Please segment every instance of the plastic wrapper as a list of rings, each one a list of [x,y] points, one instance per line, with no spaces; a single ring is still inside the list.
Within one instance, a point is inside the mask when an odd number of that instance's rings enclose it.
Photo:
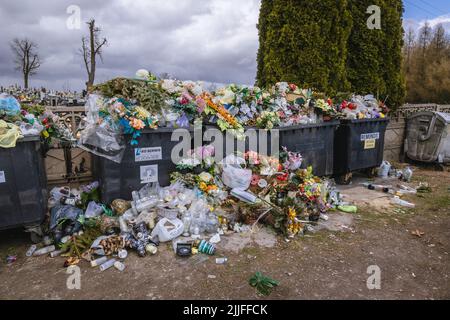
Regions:
[[[40,133],[44,130],[44,126],[43,126],[36,121],[33,124],[24,122],[18,123],[18,125],[22,134],[22,135],[27,136],[40,135]]]
[[[89,202],[89,203],[85,212],[85,217],[88,218],[93,218],[101,215],[103,212],[104,211],[102,206],[98,204],[94,201]]]
[[[117,163],[121,163],[126,147],[126,143],[122,133],[122,129],[114,121],[110,116],[104,118],[100,118],[98,113],[102,103],[103,99],[96,95],[91,95],[86,105],[86,128],[81,132],[78,146],[82,149],[115,162]]]
[[[233,165],[225,165],[223,168],[222,179],[224,184],[229,188],[234,189],[247,190],[250,186],[252,178],[252,171],[248,169],[242,169],[241,167]]]
[[[0,114],[4,113],[8,116],[14,116],[18,115],[21,111],[21,108],[19,102],[12,96],[1,92],[0,97]]]

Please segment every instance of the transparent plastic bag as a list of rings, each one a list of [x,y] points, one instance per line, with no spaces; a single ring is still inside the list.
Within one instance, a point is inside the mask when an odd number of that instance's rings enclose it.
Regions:
[[[40,135],[40,133],[44,130],[44,126],[43,126],[36,121],[36,122],[32,123],[34,124],[22,122],[17,123],[17,124],[20,128],[21,133],[25,136],[29,136]]]
[[[231,189],[235,189],[246,190],[250,187],[252,176],[252,171],[248,169],[243,169],[237,166],[233,165],[225,165],[223,168],[222,179],[224,184]]]
[[[122,133],[122,129],[113,120],[110,116],[103,118],[99,118],[99,111],[104,99],[96,95],[91,95],[86,105],[86,125],[85,129],[81,131],[80,138],[78,142],[78,147],[82,149],[115,162],[117,163],[121,163],[126,147],[126,143]]]
[[[104,211],[102,206],[98,204],[94,201],[90,201],[92,202],[89,202],[88,206],[85,212],[85,217],[90,219],[101,215]]]
[[[78,147],[82,149],[115,162],[117,163],[121,163],[126,147],[126,143],[124,139],[120,128],[111,122],[106,120],[99,124],[88,124],[85,129],[81,133],[78,143]]]

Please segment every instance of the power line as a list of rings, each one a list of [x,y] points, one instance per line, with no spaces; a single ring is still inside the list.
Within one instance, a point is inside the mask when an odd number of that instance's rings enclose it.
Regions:
[[[424,11],[434,16],[438,16],[441,15],[434,12],[432,12],[424,8],[419,6],[414,3],[411,2],[407,0],[404,1],[408,3],[409,3],[409,4],[414,6],[419,9]]]
[[[435,10],[436,10],[444,14],[448,14],[450,12],[446,12],[441,9],[438,8],[434,6],[426,1],[422,0],[418,0],[420,1],[426,5],[427,5]]]

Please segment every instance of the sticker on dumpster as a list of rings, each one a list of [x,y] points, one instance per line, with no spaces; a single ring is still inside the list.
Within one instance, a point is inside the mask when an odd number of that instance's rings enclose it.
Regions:
[[[155,147],[151,148],[136,148],[135,151],[135,162],[142,162],[149,161],[162,160],[162,147]]]
[[[158,165],[152,165],[148,166],[141,166],[140,168],[140,172],[141,184],[144,184],[158,182]]]
[[[380,133],[378,132],[376,133],[372,133],[362,134],[361,137],[361,141],[372,140],[372,139],[377,140],[381,139],[380,138]]]
[[[5,173],[4,171],[0,171],[0,183],[4,183],[6,182]]]
[[[370,139],[363,141],[365,142],[364,147],[365,150],[371,149],[375,149],[376,147],[376,139]]]

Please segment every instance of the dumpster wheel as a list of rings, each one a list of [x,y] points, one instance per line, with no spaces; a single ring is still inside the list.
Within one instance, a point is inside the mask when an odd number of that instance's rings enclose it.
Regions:
[[[349,185],[351,183],[352,179],[352,174],[351,172],[349,173],[337,176],[336,178],[336,182],[341,185]]]

